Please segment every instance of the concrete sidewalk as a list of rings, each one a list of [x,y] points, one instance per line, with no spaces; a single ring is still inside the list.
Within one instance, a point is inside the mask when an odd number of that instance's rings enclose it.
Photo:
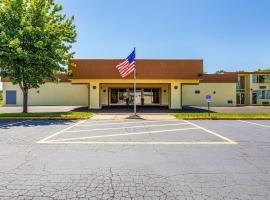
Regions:
[[[101,114],[96,114],[95,116],[90,119],[95,120],[118,120],[126,119],[131,115],[125,114],[105,114],[107,115]],[[144,120],[176,120],[172,115],[167,115],[161,114],[163,115],[155,114],[139,114],[140,117]]]

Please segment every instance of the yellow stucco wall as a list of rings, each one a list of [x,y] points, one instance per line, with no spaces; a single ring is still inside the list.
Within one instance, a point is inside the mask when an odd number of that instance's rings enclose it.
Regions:
[[[211,105],[214,106],[236,106],[236,83],[201,83],[198,85],[184,85],[182,89],[183,89],[183,105],[205,106],[207,106],[207,102],[205,100],[205,96],[209,94],[210,95],[212,96],[212,100]],[[195,90],[199,90],[201,94],[195,94]],[[234,104],[228,104],[228,100],[232,100]],[[216,92],[214,95],[214,91]]]
[[[270,83],[252,83],[251,87],[253,91],[254,90],[270,90]],[[260,89],[260,86],[266,86],[266,88],[264,89]]]
[[[79,106],[88,106],[88,86],[85,84],[58,83],[46,83],[42,85],[41,86],[41,87],[37,89],[31,89],[29,92],[29,105],[53,105],[66,106],[70,105]],[[6,96],[5,98],[6,90],[16,90],[17,92],[17,104],[18,106],[22,105],[22,103],[23,99],[21,90],[18,85],[13,85],[12,83],[8,82],[4,82],[3,85],[3,94],[4,104],[5,102]]]

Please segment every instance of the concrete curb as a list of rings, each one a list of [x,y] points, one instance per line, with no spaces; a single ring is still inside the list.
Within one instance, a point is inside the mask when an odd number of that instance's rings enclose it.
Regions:
[[[245,117],[241,118],[228,118],[224,117],[216,118],[190,118],[186,117],[188,118],[183,118],[179,119],[177,118],[175,119],[182,120],[270,120],[270,118],[259,118],[255,117],[251,118],[243,118]]]
[[[68,118],[62,117],[4,117],[2,118],[1,116],[0,121],[3,120],[78,120],[89,119],[92,117],[80,117],[82,118],[70,117],[71,118],[67,117]]]

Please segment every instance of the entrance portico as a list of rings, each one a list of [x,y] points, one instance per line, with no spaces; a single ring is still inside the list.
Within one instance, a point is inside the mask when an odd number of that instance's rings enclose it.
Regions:
[[[134,99],[136,98],[137,105],[144,106],[165,106],[171,109],[182,109],[182,85],[187,84],[198,84],[201,78],[203,63],[202,65],[202,60],[136,60],[137,68],[137,84],[136,97],[134,97],[134,91],[133,86],[134,82],[132,74],[126,78],[121,78],[118,71],[115,67],[121,60],[74,60],[72,61],[77,67],[70,66],[69,68],[72,72],[72,76],[71,80],[72,84],[86,84],[88,87],[88,107],[91,109],[100,109],[106,106],[125,106],[134,105]]]
[[[100,83],[98,80],[92,81],[94,80],[72,80],[72,84],[87,84],[89,89],[88,93],[89,97],[89,109],[101,109],[102,107],[113,106],[128,106],[134,104],[134,97],[133,80],[128,80],[120,80],[125,83],[119,83],[119,80],[100,80]],[[168,82],[168,80],[159,80],[160,83],[153,83],[152,84],[153,80],[137,80],[136,103],[141,106],[165,106],[171,109],[182,109],[182,84],[198,84],[200,80],[175,80],[172,82]]]

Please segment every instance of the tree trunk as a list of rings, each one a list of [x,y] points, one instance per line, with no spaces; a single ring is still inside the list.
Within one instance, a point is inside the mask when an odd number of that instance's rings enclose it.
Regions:
[[[25,88],[21,91],[23,91],[23,113],[28,113],[28,89]]]

